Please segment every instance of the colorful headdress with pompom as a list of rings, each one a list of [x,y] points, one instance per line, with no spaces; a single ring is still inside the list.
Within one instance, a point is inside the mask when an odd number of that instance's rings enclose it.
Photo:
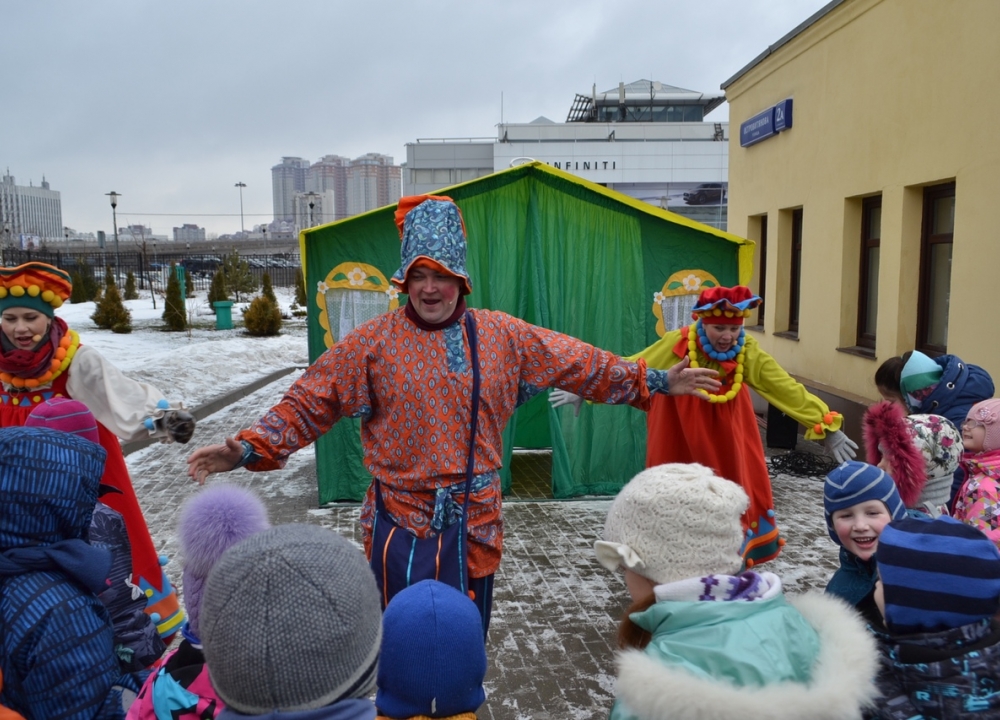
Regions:
[[[69,273],[54,266],[39,262],[30,262],[11,268],[0,268],[0,312],[10,307],[28,307],[52,317],[55,309],[60,307],[70,297],[72,290],[72,282]]]
[[[760,305],[763,300],[758,296],[754,295],[748,287],[741,286],[715,287],[704,290],[699,296],[695,306],[692,310],[692,318],[711,324],[743,324],[745,318],[750,316],[750,311]]]
[[[446,196],[405,196],[399,200],[395,216],[395,221],[401,237],[401,266],[390,279],[400,292],[407,293],[408,274],[411,268],[418,264],[429,266],[438,271],[458,278],[462,282],[461,291],[464,296],[472,293],[471,284],[466,266],[466,234],[464,220],[459,209],[452,199]]]

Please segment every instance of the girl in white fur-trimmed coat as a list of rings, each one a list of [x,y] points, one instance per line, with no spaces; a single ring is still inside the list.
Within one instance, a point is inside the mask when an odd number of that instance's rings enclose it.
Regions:
[[[696,464],[668,464],[646,469],[630,481],[614,500],[604,527],[603,540],[594,544],[598,559],[608,570],[622,567],[633,602],[619,630],[617,699],[610,720],[802,719],[853,720],[873,705],[878,693],[874,681],[878,667],[878,651],[861,618],[842,601],[815,593],[787,600],[776,574],[741,572],[743,535],[740,519],[749,502],[740,486],[714,475],[710,469]]]

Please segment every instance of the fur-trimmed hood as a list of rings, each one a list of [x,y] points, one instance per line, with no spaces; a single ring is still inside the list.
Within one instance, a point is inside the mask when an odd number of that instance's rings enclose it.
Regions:
[[[863,707],[870,706],[878,695],[875,683],[879,660],[876,643],[854,611],[841,601],[815,593],[788,599],[816,631],[819,638],[820,648],[809,684],[786,681],[759,687],[738,687],[726,681],[700,678],[680,667],[668,667],[640,650],[625,651],[618,656],[617,696],[639,720],[728,720],[736,716],[744,720],[799,720],[804,717],[819,720],[854,720],[860,716]]]
[[[877,465],[885,455],[891,468],[890,472],[906,508],[919,507],[921,499],[939,501],[936,485],[941,484],[950,488],[951,479],[960,462],[962,450],[961,436],[957,428],[943,415],[917,414],[907,416],[897,404],[885,401],[872,405],[864,416],[864,436],[868,464]],[[934,483],[935,491],[931,493],[928,483]],[[924,497],[933,494],[934,498]]]

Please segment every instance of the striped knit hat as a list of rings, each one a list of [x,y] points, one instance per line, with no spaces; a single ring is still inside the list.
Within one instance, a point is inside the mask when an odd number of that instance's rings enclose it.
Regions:
[[[892,478],[882,470],[866,463],[851,461],[840,465],[827,475],[824,490],[824,513],[829,534],[835,543],[841,544],[833,527],[832,514],[838,510],[851,507],[872,500],[878,500],[884,503],[893,521],[905,516],[905,507],[898,493]]]
[[[0,268],[0,312],[11,307],[28,307],[43,313],[49,317],[53,317],[55,308],[59,307],[70,297],[72,289],[72,280],[67,272],[49,264],[37,262],[30,262],[11,268]]]
[[[895,634],[936,632],[968,625],[993,616],[1000,608],[1000,551],[980,530],[949,517],[933,519],[909,518],[892,522],[882,530],[875,555],[883,588],[885,624]]]
[[[29,427],[43,427],[80,436],[96,444],[100,444],[97,423],[95,418],[84,403],[67,398],[60,398],[56,397],[45,401],[34,407],[23,424]]]

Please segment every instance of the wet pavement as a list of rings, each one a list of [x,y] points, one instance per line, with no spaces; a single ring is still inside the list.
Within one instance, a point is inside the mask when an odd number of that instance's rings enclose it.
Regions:
[[[564,501],[537,499],[545,490],[548,454],[536,451],[517,455],[513,464],[515,489],[504,505],[505,529],[504,559],[496,577],[494,607],[488,647],[487,701],[478,714],[479,719],[514,720],[587,720],[607,717],[614,695],[614,639],[619,618],[629,601],[622,575],[606,571],[593,559],[593,542],[598,539],[611,499],[605,498]],[[775,474],[772,479],[778,522],[787,543],[780,558],[762,567],[780,575],[789,594],[822,588],[837,566],[837,548],[827,535],[822,512],[822,478]],[[254,474],[243,470],[211,478],[209,482],[228,482],[250,488],[266,500],[272,523],[309,522],[328,527],[360,544],[357,504],[318,508],[314,452],[310,448],[293,455],[285,470]],[[175,559],[166,567],[173,583],[180,584],[181,566],[174,530],[182,502],[199,488],[186,477],[186,459],[191,446],[154,445],[126,457],[136,490],[159,551]],[[195,438],[197,445],[216,443],[248,426],[276,401],[297,376],[298,372],[276,381],[200,422]],[[797,452],[816,453],[817,445],[800,440]],[[769,451],[769,456],[780,456],[786,451]]]

